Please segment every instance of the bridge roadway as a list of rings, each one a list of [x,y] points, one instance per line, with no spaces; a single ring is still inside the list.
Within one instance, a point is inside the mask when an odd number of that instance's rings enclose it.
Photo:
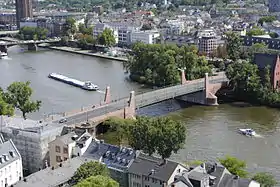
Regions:
[[[158,103],[162,101],[166,100],[187,94],[196,92],[204,90],[204,79],[200,79],[184,85],[178,85],[160,89],[135,96],[136,104],[136,109]],[[97,108],[93,109],[89,111],[81,112],[70,116],[66,116],[67,122],[64,124],[71,125],[85,122],[90,119],[107,114],[107,113],[114,112],[121,109],[125,108],[125,106],[128,106],[128,98],[124,98],[119,100]],[[209,82],[213,84],[223,82],[228,80],[224,75],[217,77],[209,77]],[[53,123],[58,123],[60,120],[54,120]]]
[[[16,41],[8,41],[2,44],[3,45],[11,46],[13,45],[17,45],[32,44],[36,44],[47,43],[51,43],[58,42],[61,40],[59,39],[48,39],[44,40],[28,40],[24,41],[20,40]],[[4,40],[6,39],[1,39]]]

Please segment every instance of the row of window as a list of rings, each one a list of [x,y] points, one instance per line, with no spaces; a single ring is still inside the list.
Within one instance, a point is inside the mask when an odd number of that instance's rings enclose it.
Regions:
[[[62,160],[61,156],[56,156],[56,162],[60,162],[65,161],[69,158],[65,157],[64,156],[64,160]]]
[[[56,146],[55,149],[57,153],[61,153],[61,147],[60,146]],[[63,153],[66,154],[68,153],[68,148],[67,147],[63,147]]]

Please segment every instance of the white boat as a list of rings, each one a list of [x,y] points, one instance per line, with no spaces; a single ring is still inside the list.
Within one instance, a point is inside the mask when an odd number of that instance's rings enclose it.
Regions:
[[[0,52],[0,59],[6,58],[8,55],[8,54],[4,52]]]
[[[94,91],[99,89],[99,87],[91,82],[90,81],[86,81],[82,87],[83,89],[88,90],[93,90]]]
[[[238,132],[244,135],[249,136],[256,136],[256,132],[253,130],[249,128],[247,129],[239,129]]]

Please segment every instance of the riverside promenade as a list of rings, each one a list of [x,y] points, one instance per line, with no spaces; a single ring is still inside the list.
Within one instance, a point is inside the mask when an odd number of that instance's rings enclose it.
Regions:
[[[120,61],[124,62],[127,61],[127,58],[117,57],[106,55],[99,53],[92,53],[91,50],[82,50],[79,48],[64,47],[60,47],[50,46],[47,48],[54,50],[65,52],[69,52],[70,53],[83,55],[95,57],[107,59],[113,60]]]

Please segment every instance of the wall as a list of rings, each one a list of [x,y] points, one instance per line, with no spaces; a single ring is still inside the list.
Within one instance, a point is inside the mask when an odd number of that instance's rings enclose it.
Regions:
[[[5,187],[5,184],[7,180],[8,187],[9,186],[16,183],[17,182],[21,179],[23,178],[22,166],[22,162],[21,159],[19,159],[15,161],[4,167],[0,169],[0,187]]]
[[[65,161],[63,160],[71,158],[73,148],[74,148],[76,144],[77,143],[73,142],[67,145],[62,142],[58,139],[50,143],[50,147],[49,152],[50,150],[50,166],[56,166],[61,162],[57,162],[56,157],[59,156],[60,156],[62,160],[60,161]],[[57,152],[56,149],[57,146],[60,147],[60,152]],[[67,153],[64,153],[64,148],[68,149],[67,150]]]
[[[126,172],[116,171],[118,170],[108,169],[110,170],[110,174],[111,178],[118,182],[120,186],[121,187],[128,187],[128,174]]]

